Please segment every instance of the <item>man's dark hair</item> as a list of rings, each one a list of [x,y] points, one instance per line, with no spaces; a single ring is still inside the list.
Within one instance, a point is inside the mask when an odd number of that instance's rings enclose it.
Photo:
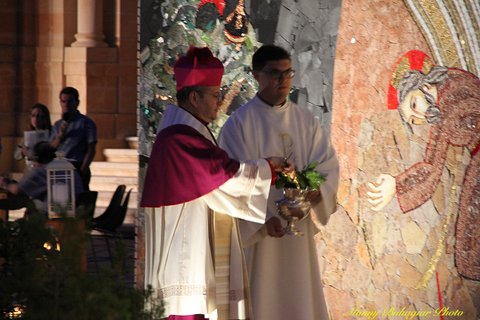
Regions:
[[[47,164],[52,161],[55,157],[55,154],[56,150],[49,142],[45,141],[41,141],[34,145],[33,152],[35,161],[41,164]]]
[[[72,87],[64,87],[60,92],[59,96],[62,96],[60,95],[65,94],[71,96],[75,99],[75,101],[79,102],[79,95],[78,90]]]
[[[201,87],[197,86],[192,86],[190,87],[185,87],[179,90],[176,94],[177,103],[180,104],[187,101],[189,96],[190,92],[195,91],[199,91]]]
[[[265,45],[259,48],[254,54],[252,58],[252,70],[258,71],[264,68],[268,61],[275,61],[288,59],[289,60],[291,59],[290,55],[284,48],[274,45]]]

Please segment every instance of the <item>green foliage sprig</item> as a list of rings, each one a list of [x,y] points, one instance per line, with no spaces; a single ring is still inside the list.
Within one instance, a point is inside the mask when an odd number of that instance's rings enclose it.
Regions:
[[[303,189],[318,190],[321,184],[326,181],[326,177],[317,171],[315,169],[319,162],[312,162],[307,165],[301,170],[295,169],[295,173],[290,176],[282,173],[277,173],[277,178],[275,184],[276,188],[286,188]]]

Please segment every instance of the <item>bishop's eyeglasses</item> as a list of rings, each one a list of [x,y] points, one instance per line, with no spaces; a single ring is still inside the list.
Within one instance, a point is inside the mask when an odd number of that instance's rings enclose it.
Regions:
[[[219,102],[221,102],[224,100],[226,91],[222,88],[219,92],[210,92],[197,89],[193,90],[194,91],[199,93],[203,95],[205,94],[211,96]]]

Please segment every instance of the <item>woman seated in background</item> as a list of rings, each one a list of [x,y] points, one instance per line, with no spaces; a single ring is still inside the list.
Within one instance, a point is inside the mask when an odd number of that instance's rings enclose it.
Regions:
[[[48,140],[52,126],[48,107],[40,103],[36,103],[31,107],[30,122],[30,129],[24,133],[24,139],[17,147],[14,154],[14,158],[17,160],[25,159],[25,166],[24,173],[28,173],[32,168],[33,164],[32,157],[33,157],[32,150],[33,146],[40,141],[48,141]]]

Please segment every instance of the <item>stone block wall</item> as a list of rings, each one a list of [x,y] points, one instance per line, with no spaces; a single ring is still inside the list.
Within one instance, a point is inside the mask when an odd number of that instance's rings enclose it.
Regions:
[[[34,34],[35,26],[34,11],[26,4],[22,19],[18,13],[20,4],[16,1],[5,1],[0,8],[1,12],[0,27],[0,85],[1,89],[0,100],[0,136],[2,140],[3,150],[0,156],[0,173],[7,172],[16,165],[12,152],[18,142],[17,136],[22,133],[27,124],[29,119],[22,116],[26,109],[34,103],[35,88],[34,84],[35,40]]]
[[[0,8],[0,71],[0,86],[2,90],[0,97],[0,133],[4,147],[0,163],[0,173],[17,172],[22,170],[22,164],[14,160],[11,151],[29,125],[30,108],[37,101],[48,106],[51,112],[52,123],[59,119],[61,113],[58,98],[59,91],[65,86],[74,86],[79,90],[81,102],[79,110],[94,119],[97,125],[99,142],[95,160],[103,160],[102,147],[126,147],[125,137],[136,135],[137,30],[137,1],[103,1],[103,22],[106,43],[104,47],[72,47],[77,32],[78,10],[77,1],[45,0],[47,1],[5,1]]]

